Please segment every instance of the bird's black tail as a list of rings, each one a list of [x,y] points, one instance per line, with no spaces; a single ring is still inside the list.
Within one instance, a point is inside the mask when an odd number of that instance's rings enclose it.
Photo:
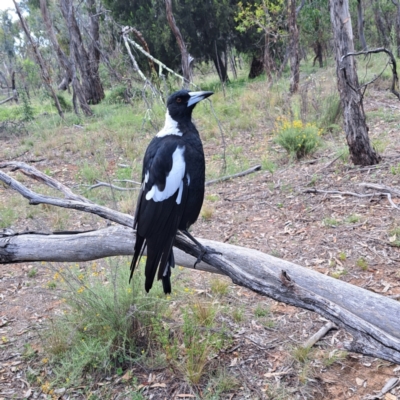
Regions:
[[[136,240],[134,248],[134,255],[131,263],[130,270],[130,275],[129,282],[130,284],[133,274],[133,273],[136,267],[139,262],[142,255],[145,247],[146,245],[145,238],[142,237],[137,234],[136,236]]]
[[[153,283],[158,269],[157,279],[162,281],[165,294],[171,292],[171,285],[170,281],[171,269],[174,265],[174,257],[172,251],[172,247],[174,239],[174,235],[172,235],[168,232],[167,236],[161,235],[157,235],[151,238],[147,238],[146,242],[147,248],[147,257],[145,269],[145,274],[146,278],[145,283],[145,289],[147,292],[152,288]]]

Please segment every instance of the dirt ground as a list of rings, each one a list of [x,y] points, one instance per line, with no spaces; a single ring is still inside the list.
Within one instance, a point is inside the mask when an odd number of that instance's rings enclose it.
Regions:
[[[390,122],[375,120],[370,125],[371,138],[384,140],[383,160],[379,165],[366,168],[354,167],[336,156],[338,136],[327,136],[328,145],[306,160],[290,163],[285,155],[272,145],[272,151],[279,168],[273,173],[264,171],[207,187],[206,204],[211,213],[211,218],[199,220],[193,228],[194,236],[235,244],[259,250],[386,296],[400,300],[400,248],[394,245],[399,238],[393,236],[393,230],[400,225],[400,211],[392,206],[385,197],[363,198],[338,194],[318,194],[304,193],[309,188],[361,193],[370,192],[359,185],[364,182],[398,187],[400,179],[400,149],[400,125],[396,117]],[[218,355],[218,362],[227,366],[240,380],[242,385],[223,399],[369,399],[382,398],[386,400],[400,399],[400,384],[381,396],[375,397],[390,379],[400,378],[400,366],[351,352],[329,365],[322,354],[342,354],[344,341],[351,339],[349,334],[341,330],[332,330],[315,345],[312,361],[303,367],[291,357],[291,350],[317,331],[327,322],[319,315],[262,297],[233,284],[226,301],[240,304],[249,309],[260,303],[270,307],[274,324],[270,327],[258,324],[256,320],[247,317],[244,325],[231,325],[234,342],[231,348]],[[27,379],[32,361],[25,356],[27,343],[40,353],[41,337],[47,318],[57,312],[58,298],[46,287],[50,273],[36,264],[0,265],[0,399],[49,398],[39,388],[31,386]],[[146,371],[138,369],[136,373],[145,386],[143,393],[149,399],[189,399],[195,397],[191,390],[167,371]],[[74,165],[52,159],[35,163],[37,169],[58,171],[54,177],[69,186],[73,185]],[[400,104],[380,93],[366,107],[367,112],[383,108],[399,116]],[[194,289],[207,290],[210,275],[200,271],[189,271]],[[128,398],[121,377],[113,377],[108,383],[114,385],[115,399]],[[259,137],[243,135],[234,139],[234,143],[245,148],[263,137],[261,131]],[[77,394],[60,391],[52,397],[63,399],[82,398]],[[219,149],[205,143],[208,162]],[[251,163],[258,164],[264,148],[250,155]],[[14,230],[30,229],[30,222],[19,221]],[[16,160],[27,161],[36,157],[27,152]],[[0,146],[11,147],[14,141],[7,139],[0,142]],[[7,190],[0,185],[0,198],[7,199]],[[29,278],[29,270],[37,267],[38,275]],[[400,206],[400,199],[393,197],[393,202]]]

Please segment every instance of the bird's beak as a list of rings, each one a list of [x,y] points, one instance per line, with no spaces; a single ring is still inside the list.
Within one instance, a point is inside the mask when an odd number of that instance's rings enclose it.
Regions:
[[[187,105],[188,107],[192,106],[196,104],[202,100],[212,95],[214,93],[211,91],[198,91],[196,92],[190,92],[188,93],[190,97],[190,98]]]

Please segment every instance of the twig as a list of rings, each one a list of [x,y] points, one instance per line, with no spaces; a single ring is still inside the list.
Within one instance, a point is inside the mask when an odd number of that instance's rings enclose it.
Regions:
[[[387,193],[389,193],[397,197],[400,197],[400,190],[384,185],[375,184],[373,183],[363,182],[358,185],[364,188],[372,189],[380,191]]]
[[[309,338],[307,340],[303,345],[304,348],[310,348],[322,338],[332,329],[337,329],[336,325],[331,322],[327,322],[322,328]]]
[[[325,194],[335,194],[353,196],[361,198],[371,197],[383,195],[383,193],[361,194],[360,194],[352,192],[347,192],[349,191],[344,192],[335,190],[329,191],[325,190],[321,190],[313,188],[309,188],[311,189],[305,189],[303,193]]]
[[[205,185],[207,186],[224,181],[239,177],[245,176],[255,172],[261,170],[261,165],[257,165],[255,166],[250,168],[244,171],[232,175],[226,176],[212,180],[206,182]]]
[[[140,188],[126,188],[110,184],[105,182],[97,181],[97,184],[93,185],[82,185],[88,188],[88,190],[91,190],[100,187],[109,187],[112,189],[122,191],[128,191],[137,190]]]
[[[356,197],[361,198],[371,197],[378,196],[386,196],[389,202],[392,206],[394,208],[398,210],[400,210],[400,206],[399,208],[392,200],[391,195],[390,193],[380,193],[364,194],[360,194],[352,192],[344,192],[333,190],[335,191],[330,191],[322,190],[311,188],[312,189],[307,189],[302,192],[305,193],[311,193],[318,194],[316,193],[328,194],[332,194],[347,195]]]
[[[131,183],[137,185],[141,185],[141,183],[133,180],[125,179],[114,179],[113,182],[120,182]]]

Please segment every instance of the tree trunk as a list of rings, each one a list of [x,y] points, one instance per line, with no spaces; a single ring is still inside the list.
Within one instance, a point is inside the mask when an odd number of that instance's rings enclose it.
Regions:
[[[364,32],[364,22],[363,11],[362,0],[357,0],[357,21],[358,31],[361,48],[363,50],[367,50],[367,46],[365,37]]]
[[[15,103],[18,103],[18,93],[16,88],[15,79],[15,71],[13,71],[11,77],[12,87],[13,99]]]
[[[372,3],[373,9],[373,13],[375,20],[376,26],[378,31],[379,39],[383,45],[383,47],[388,48],[390,47],[390,41],[386,33],[385,25],[383,19],[380,5],[378,0],[373,0]]]
[[[76,71],[75,62],[71,54],[69,59],[61,48],[59,44],[49,15],[46,0],[40,0],[40,8],[43,20],[44,20],[48,36],[54,49],[55,49],[60,66],[64,69],[65,75],[58,87],[59,90],[66,90],[69,88],[69,84],[72,84],[74,110],[77,115],[79,115],[79,110],[75,99],[78,99],[81,107],[85,115],[92,115],[92,112],[88,106],[84,92],[80,81],[76,76]]]
[[[267,32],[265,35],[264,51],[263,56],[264,69],[267,77],[271,83],[272,79],[273,61],[271,60],[270,47],[270,40],[269,35]]]
[[[353,341],[345,344],[347,349],[400,364],[400,303],[394,300],[286,261],[267,255],[255,250],[207,240],[200,240],[203,244],[219,251],[223,255],[205,254],[201,263],[196,268],[224,274],[230,277],[234,283],[279,301],[316,312],[338,325],[353,335]],[[133,216],[121,213],[93,203],[81,196],[76,195],[69,189],[54,179],[23,163],[9,162],[0,164],[0,168],[8,167],[18,169],[33,178],[63,192],[66,198],[54,198],[35,193],[0,170],[0,180],[7,186],[16,190],[29,200],[31,205],[46,203],[93,213],[122,225],[94,231],[78,233],[68,232],[56,234],[24,233],[18,234],[6,229],[0,233],[0,263],[30,262],[37,261],[86,261],[116,255],[132,255],[134,246]],[[177,264],[191,268],[202,251],[181,235],[177,235],[174,245],[184,252],[174,250]]]
[[[51,79],[44,60],[40,52],[36,43],[32,38],[25,20],[22,15],[19,7],[16,1],[13,0],[15,7],[17,13],[24,31],[33,49],[35,57],[40,68],[42,79],[45,85],[50,92],[53,99],[58,112],[61,118],[64,118],[63,112],[56,94],[51,84]]]
[[[396,7],[396,18],[395,29],[396,39],[397,57],[400,58],[400,0],[392,0],[393,3]]]
[[[253,79],[261,75],[264,71],[264,66],[263,62],[258,59],[257,57],[253,56],[248,77],[249,79]]]
[[[213,57],[213,61],[218,74],[221,82],[224,83],[229,81],[229,77],[228,76],[226,67],[223,62],[221,57],[217,50],[216,46],[215,45],[215,50],[216,50],[215,54]]]
[[[299,31],[297,26],[296,9],[296,0],[289,0],[289,13],[288,17],[289,33],[290,62],[291,69],[290,86],[289,90],[291,94],[297,93],[299,85],[299,77],[300,73],[299,68],[300,63],[299,52]]]
[[[60,0],[61,11],[67,23],[70,45],[70,57],[73,57],[74,61],[80,72],[81,77],[83,92],[87,104],[98,104],[104,97],[104,92],[99,75],[98,68],[99,58],[98,51],[95,45],[91,46],[91,50],[96,49],[95,55],[86,51],[84,46],[81,33],[75,16],[75,12],[72,0]],[[98,15],[92,13],[90,30],[92,37],[92,41],[97,41],[99,36]],[[95,6],[93,1],[89,1],[89,7],[91,7],[91,13],[95,12]],[[81,106],[85,114],[90,115],[93,113],[88,111],[89,107],[83,108],[81,102]],[[76,69],[74,66],[75,71],[72,80],[78,79]],[[77,95],[79,99],[82,95],[80,92]]]
[[[313,66],[315,66],[315,62],[318,60],[320,69],[321,68],[323,68],[323,58],[322,45],[318,38],[317,40],[313,45],[313,49],[315,53],[315,56],[313,60]]]
[[[330,0],[330,12],[334,38],[337,77],[338,81],[338,88],[340,96],[344,119],[344,128],[352,162],[356,165],[360,165],[364,166],[376,164],[380,161],[380,158],[370,144],[363,105],[362,103],[363,95],[359,87],[358,79],[356,70],[355,59],[352,57],[343,58],[346,54],[354,52],[353,35],[348,0]]]
[[[165,0],[166,8],[166,13],[168,22],[171,29],[176,39],[181,53],[182,76],[184,77],[183,88],[188,89],[193,78],[192,63],[193,59],[188,52],[187,47],[184,41],[180,31],[177,25],[172,11],[172,7],[171,0]]]

